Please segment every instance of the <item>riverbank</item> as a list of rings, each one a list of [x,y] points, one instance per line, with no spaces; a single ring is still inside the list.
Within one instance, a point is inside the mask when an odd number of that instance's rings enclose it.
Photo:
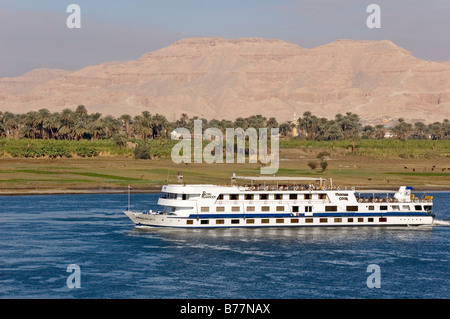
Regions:
[[[163,184],[176,183],[178,173],[183,174],[183,182],[189,184],[229,184],[231,174],[254,176],[260,174],[260,164],[236,164],[175,164],[169,159],[139,160],[127,157],[97,157],[91,158],[73,158],[43,159],[9,158],[0,159],[0,195],[102,193],[126,193],[129,185],[133,186],[133,192],[159,192]],[[359,190],[377,189],[382,190],[397,190],[400,185],[410,185],[417,191],[450,191],[450,175],[448,158],[426,159],[410,159],[382,158],[370,156],[359,156],[337,155],[328,158],[328,169],[322,173],[320,169],[311,170],[308,166],[308,162],[315,158],[315,154],[295,149],[281,149],[280,154],[280,165],[276,176],[298,176],[332,178],[333,186],[354,187]]]

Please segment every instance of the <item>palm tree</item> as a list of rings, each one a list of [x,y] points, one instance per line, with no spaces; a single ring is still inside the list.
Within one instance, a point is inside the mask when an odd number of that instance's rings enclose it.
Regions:
[[[316,135],[318,118],[311,113],[311,112],[308,111],[303,114],[303,118],[299,118],[298,121],[298,125],[302,133],[302,136],[306,136],[309,140],[314,140]]]
[[[338,113],[335,117],[336,122],[340,125],[342,130],[344,139],[358,139],[361,131],[361,126],[359,116],[350,112],[347,112],[345,116],[339,113]]]
[[[120,116],[120,118],[123,122],[126,135],[128,139],[131,137],[131,132],[130,128],[132,120],[131,116],[128,114],[124,114]]]
[[[293,128],[296,125],[290,121],[285,121],[279,125],[279,132],[282,137],[286,137],[290,135],[291,135]]]
[[[442,124],[444,132],[444,134],[445,138],[449,139],[450,137],[450,121],[448,119],[444,119],[444,120]]]
[[[88,113],[85,106],[83,105],[78,105],[74,113],[76,113],[75,114],[79,120],[86,121],[86,120],[88,117]]]
[[[428,125],[428,129],[433,140],[440,139],[444,136],[444,129],[443,125],[439,122],[435,122],[433,123]]]
[[[155,138],[155,136],[160,137],[161,137],[162,134],[160,133],[164,133],[167,136],[168,122],[165,116],[158,114],[157,114],[152,117],[153,134],[153,138]]]
[[[240,117],[237,117],[235,121],[233,127],[238,128],[243,128],[241,129],[246,130],[248,128],[248,124],[247,122],[244,118]]]
[[[338,123],[334,123],[329,126],[329,127],[326,134],[326,139],[329,140],[340,140],[344,139],[344,135],[342,130],[339,124]]]
[[[61,112],[60,117],[60,121],[59,134],[63,136],[68,139],[72,139],[74,137],[73,128],[74,122],[74,118],[72,110],[66,108]]]
[[[10,112],[5,112],[3,115],[3,120],[4,128],[6,133],[6,137],[17,138],[19,138],[19,116]]]
[[[411,133],[412,129],[412,125],[408,123],[405,122],[403,118],[399,118],[398,120],[398,124],[393,127],[392,131],[393,133],[397,138],[402,140],[406,140]]]
[[[23,124],[21,131],[24,137],[35,139],[37,134],[38,126],[38,113],[35,111],[30,111],[25,114]]]
[[[147,141],[148,136],[152,135],[153,131],[152,125],[152,119],[151,115],[148,111],[144,111],[143,110],[142,115],[139,115],[135,116],[134,121],[134,127],[137,133],[141,135],[145,143],[146,139]]]
[[[260,128],[264,128],[266,125],[266,118],[259,114],[257,115],[253,115],[247,118],[246,121],[248,123],[248,127],[251,127],[256,129],[257,130]]]
[[[101,123],[104,125],[104,129],[107,134],[108,139],[109,138],[113,136],[115,134],[121,129],[122,123],[117,119],[110,115],[109,115],[102,119],[101,118]]]
[[[37,120],[38,129],[40,134],[40,138],[47,138],[48,140],[49,135],[47,130],[45,129],[44,125],[45,121],[49,118],[51,114],[49,110],[44,108],[45,109],[42,109],[38,110],[37,115]]]
[[[80,120],[76,122],[73,128],[73,130],[74,136],[76,140],[81,140],[79,139],[83,138],[84,134],[89,132],[88,129],[86,122],[82,121],[84,120]]]
[[[186,113],[182,113],[180,119],[175,122],[177,128],[187,128],[190,121],[188,115]]]
[[[425,134],[427,127],[423,122],[419,121],[414,123],[414,133],[413,133],[416,138],[420,139],[425,137]]]
[[[95,120],[88,123],[87,128],[92,140],[96,140],[98,139],[100,135],[104,134],[105,130],[103,123],[99,120]]]
[[[4,116],[3,112],[0,111],[0,137],[3,137],[7,135],[5,133],[6,131],[4,123]]]
[[[266,122],[266,125],[268,129],[279,127],[279,125],[277,121],[274,117],[269,118]]]
[[[46,118],[45,118],[42,124],[43,129],[47,132],[48,139],[49,138],[54,138],[58,139],[59,137],[60,118],[60,114],[57,112],[55,112],[50,114],[51,115]]]

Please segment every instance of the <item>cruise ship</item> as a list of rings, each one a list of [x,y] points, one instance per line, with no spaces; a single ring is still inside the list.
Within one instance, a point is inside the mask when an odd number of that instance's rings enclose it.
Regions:
[[[162,187],[162,196],[157,200],[162,211],[133,211],[129,209],[123,212],[130,218],[137,228],[158,227],[203,228],[258,227],[300,227],[343,226],[408,226],[431,225],[433,221],[432,206],[432,196],[415,197],[410,186],[402,186],[395,192],[383,194],[372,192],[359,192],[352,188],[341,188],[332,186],[332,178],[327,184],[324,178],[256,176],[257,177],[232,175],[230,184],[222,186],[201,184],[191,185],[181,184],[169,184]]]

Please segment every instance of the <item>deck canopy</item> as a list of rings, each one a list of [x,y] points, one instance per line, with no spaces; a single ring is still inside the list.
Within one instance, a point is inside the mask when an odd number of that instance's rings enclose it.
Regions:
[[[266,182],[266,181],[275,182],[282,182],[311,181],[320,181],[320,185],[322,185],[322,183],[325,179],[321,177],[316,178],[306,177],[287,177],[265,176],[236,176],[234,172],[231,178],[232,182],[236,180],[250,180],[253,185],[254,180],[255,181]]]

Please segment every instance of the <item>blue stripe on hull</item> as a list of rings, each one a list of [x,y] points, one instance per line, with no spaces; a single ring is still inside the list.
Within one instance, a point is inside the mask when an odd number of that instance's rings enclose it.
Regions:
[[[313,213],[313,215],[307,216],[303,213],[298,213],[298,215],[293,215],[289,213],[278,213],[280,214],[273,213],[263,214],[265,213],[245,214],[190,214],[188,218],[195,219],[222,218],[270,218],[293,217],[375,217],[404,216],[428,216],[428,212],[422,212],[416,211],[418,212],[349,212],[317,213]],[[175,218],[180,218],[178,217],[172,217]]]
[[[136,224],[134,225],[137,227],[146,227],[151,228],[155,227],[162,228],[187,228],[202,229],[206,228],[210,229],[217,228],[315,228],[320,227],[324,228],[349,227],[390,227],[394,226],[395,227],[410,226],[409,223],[400,224],[380,223],[367,223],[362,224],[275,224],[253,225],[247,225],[249,224],[241,225],[214,225],[192,226],[187,226],[183,225],[179,226],[165,225]],[[415,226],[420,226],[418,225],[412,225]]]

